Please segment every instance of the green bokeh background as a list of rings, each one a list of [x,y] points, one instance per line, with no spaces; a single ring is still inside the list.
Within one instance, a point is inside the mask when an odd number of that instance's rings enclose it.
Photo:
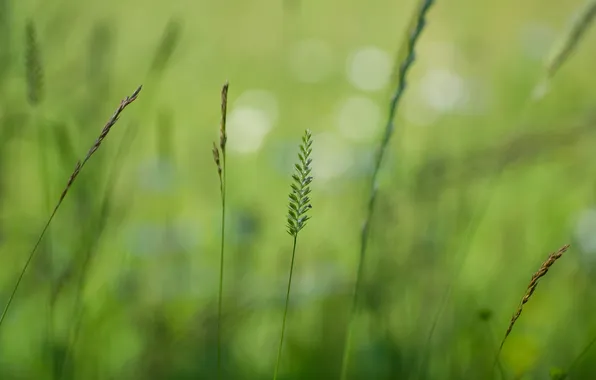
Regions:
[[[228,218],[224,310],[224,366],[227,379],[268,379],[273,373],[292,243],[284,228],[292,163],[304,128],[314,133],[314,171],[311,220],[300,236],[281,375],[283,379],[338,378],[368,192],[371,161],[394,83],[372,93],[357,89],[348,80],[346,67],[353,52],[372,45],[394,57],[416,2],[379,0],[122,1],[0,1],[0,299],[4,305],[22,267],[78,159],[83,157],[121,99],[143,84],[140,98],[128,109],[80,175],[53,222],[21,286],[0,333],[0,379],[215,379],[220,205],[219,185],[210,144],[218,138],[220,87],[230,80],[229,113],[243,106],[235,101],[249,90],[266,90],[276,99],[278,117],[257,151],[246,153],[231,149],[228,155]],[[549,91],[539,99],[532,95],[545,74],[544,62],[581,7],[582,1],[436,1],[423,34],[382,174],[365,270],[364,295],[356,320],[349,379],[486,379],[500,376],[492,366],[500,341],[531,276],[548,254],[566,243],[574,244],[538,287],[499,356],[507,378],[546,379],[554,366],[566,371],[596,334],[594,318],[596,251],[590,237],[596,223],[588,214],[595,204],[596,34],[589,31],[577,51],[549,83]],[[420,90],[433,69],[454,73],[468,85],[468,108],[433,113]],[[349,140],[338,131],[338,107],[351,96],[365,96],[383,110],[380,122],[363,122],[362,130],[373,130],[373,139]],[[312,38],[323,42],[329,55],[328,74],[316,83],[302,83],[291,70],[296,44]],[[43,81],[41,102],[32,104],[27,95],[26,23],[30,20],[36,31]],[[587,352],[572,368],[570,379],[596,378],[596,349]],[[458,82],[433,82],[441,99],[452,96]],[[347,169],[335,177],[316,176],[322,169],[345,165]],[[418,125],[416,116],[435,116],[429,125]],[[302,57],[315,70],[318,57]]]

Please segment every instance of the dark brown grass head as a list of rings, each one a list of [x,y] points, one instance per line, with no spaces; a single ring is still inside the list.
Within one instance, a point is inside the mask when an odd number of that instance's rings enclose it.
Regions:
[[[223,193],[224,182],[223,174],[225,166],[225,157],[227,138],[226,124],[227,116],[227,104],[229,83],[227,81],[223,86],[221,92],[221,114],[220,129],[219,148],[214,141],[212,150],[214,161],[216,165],[220,182],[220,189]],[[221,150],[221,156],[220,153],[220,148]]]

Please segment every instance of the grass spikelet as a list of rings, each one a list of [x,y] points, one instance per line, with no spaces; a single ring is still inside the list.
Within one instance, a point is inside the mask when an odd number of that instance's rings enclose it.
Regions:
[[[25,65],[26,71],[27,99],[32,106],[37,106],[42,101],[43,95],[43,70],[35,26],[32,21],[28,21],[25,30]]]
[[[22,269],[0,318],[0,327],[1,327],[15,295],[26,272],[41,242],[53,219],[73,184],[76,179],[85,165],[92,156],[100,147],[103,141],[117,121],[124,109],[136,100],[143,86],[139,86],[131,95],[122,100],[119,106],[109,120],[105,125],[100,134],[82,161],[77,162],[73,171],[52,212],[28,257]]]
[[[310,186],[313,179],[311,175],[311,169],[312,159],[310,158],[312,151],[312,137],[311,132],[307,129],[304,134],[298,153],[299,162],[295,164],[295,172],[292,176],[293,181],[291,185],[291,191],[289,195],[289,200],[287,220],[287,231],[293,238],[293,244],[291,260],[285,303],[281,332],[276,363],[273,379],[277,379],[281,357],[290,295],[298,233],[303,229],[310,217],[307,213],[312,208],[309,195],[311,191]]]
[[[513,315],[497,353],[497,360],[507,338],[510,334],[517,320],[518,320],[522,313],[524,305],[527,303],[535,291],[540,279],[546,275],[553,264],[567,251],[570,246],[569,243],[555,252],[550,254],[548,258],[543,262],[538,271],[533,274],[525,293],[516,311]]]
[[[361,232],[359,260],[355,285],[352,297],[352,302],[342,360],[340,379],[345,380],[347,375],[349,360],[353,322],[358,306],[358,301],[364,270],[364,266],[371,224],[377,196],[378,177],[383,159],[394,131],[394,120],[400,100],[405,92],[407,75],[415,60],[415,51],[416,45],[426,24],[426,17],[435,0],[421,0],[410,21],[405,42],[400,49],[397,58],[396,74],[397,78],[397,87],[390,101],[388,115],[384,133],[380,142],[374,164],[372,176],[366,216]]]
[[[560,68],[569,58],[575,50],[583,37],[596,18],[596,0],[591,0],[583,9],[560,44],[555,49],[553,54],[548,59],[546,65],[547,74],[548,78],[552,78]]]
[[[229,85],[227,81],[222,87],[221,96],[221,109],[220,136],[219,147],[214,141],[212,150],[214,161],[216,165],[220,183],[221,203],[222,208],[221,223],[220,262],[219,288],[218,297],[218,322],[217,345],[217,378],[221,377],[221,348],[222,336],[221,331],[222,313],[223,291],[224,258],[225,236],[225,222],[226,200],[225,186],[226,184],[226,171],[225,167],[226,163],[226,150],[227,134],[226,130],[227,108],[228,91]]]

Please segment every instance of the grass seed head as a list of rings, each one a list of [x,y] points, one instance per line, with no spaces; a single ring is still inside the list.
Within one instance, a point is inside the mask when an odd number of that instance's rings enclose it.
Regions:
[[[543,262],[538,271],[533,274],[525,293],[516,311],[511,319],[504,338],[501,344],[501,348],[512,330],[514,325],[521,315],[524,306],[529,300],[534,293],[536,289],[540,279],[546,275],[553,264],[567,251],[570,246],[569,243],[555,252],[550,254],[548,258]]]
[[[312,208],[309,195],[311,191],[310,185],[313,179],[310,175],[312,170],[312,159],[310,158],[312,151],[312,137],[311,133],[307,128],[301,142],[298,155],[299,160],[295,165],[295,172],[292,176],[293,182],[291,185],[291,191],[289,195],[289,203],[287,219],[287,230],[290,235],[296,237],[298,233],[305,225],[310,218],[306,213]]]
[[[227,139],[226,125],[227,117],[227,107],[228,95],[229,83],[227,82],[222,86],[221,97],[221,111],[220,134],[220,146],[222,153],[226,151],[225,150]]]

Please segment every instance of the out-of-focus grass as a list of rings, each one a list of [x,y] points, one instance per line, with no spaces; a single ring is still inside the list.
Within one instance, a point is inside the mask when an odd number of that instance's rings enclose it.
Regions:
[[[230,228],[226,245],[224,368],[228,379],[270,378],[276,352],[289,256],[284,228],[288,176],[295,154],[296,136],[307,127],[313,131],[315,213],[309,227],[302,232],[280,378],[338,377],[366,198],[368,167],[383,122],[365,118],[353,135],[376,129],[372,138],[352,138],[339,128],[359,115],[338,116],[346,100],[359,96],[384,115],[390,85],[368,92],[352,85],[347,76],[350,55],[371,44],[393,57],[414,2],[366,1],[277,2],[262,0],[249,2],[33,1],[8,2],[0,0],[0,67],[0,175],[0,298],[5,301],[28,251],[48,215],[47,192],[56,197],[75,164],[65,157],[82,156],[118,101],[139,83],[145,83],[143,98],[120,120],[67,199],[51,230],[51,257],[39,255],[0,334],[0,379],[54,379],[66,351],[71,352],[62,378],[210,378],[215,372],[219,235],[219,191],[210,151],[219,118],[219,89],[223,80],[231,80],[227,188]],[[499,335],[506,327],[530,276],[547,253],[572,240],[575,245],[534,295],[500,356],[506,371],[531,378],[545,377],[551,366],[566,368],[594,335],[594,245],[594,159],[594,33],[590,33],[550,84],[550,90],[540,101],[529,100],[544,71],[544,58],[581,3],[577,1],[560,3],[458,0],[447,3],[438,1],[420,47],[397,123],[402,132],[393,140],[383,171],[365,278],[364,311],[356,317],[351,378],[413,378],[429,349],[424,378],[489,378]],[[44,99],[34,117],[26,99],[24,31],[27,19],[35,22],[44,75]],[[165,30],[178,32],[171,55],[162,66],[153,64]],[[429,346],[425,345],[428,332],[448,284],[454,285]],[[248,147],[265,120],[273,125],[257,151],[242,154],[236,147]],[[590,364],[596,353],[588,353],[573,373],[583,379],[596,369]],[[294,68],[302,73],[327,68],[327,74],[315,83],[300,82]],[[308,54],[295,49],[302,40],[318,40]],[[253,89],[267,90],[274,103],[248,94]],[[365,81],[379,68],[373,60],[363,68]],[[107,216],[101,217],[104,194],[110,194]],[[47,163],[50,182],[43,180],[41,162]],[[80,321],[76,340],[69,332]],[[61,289],[50,309],[53,289]]]

